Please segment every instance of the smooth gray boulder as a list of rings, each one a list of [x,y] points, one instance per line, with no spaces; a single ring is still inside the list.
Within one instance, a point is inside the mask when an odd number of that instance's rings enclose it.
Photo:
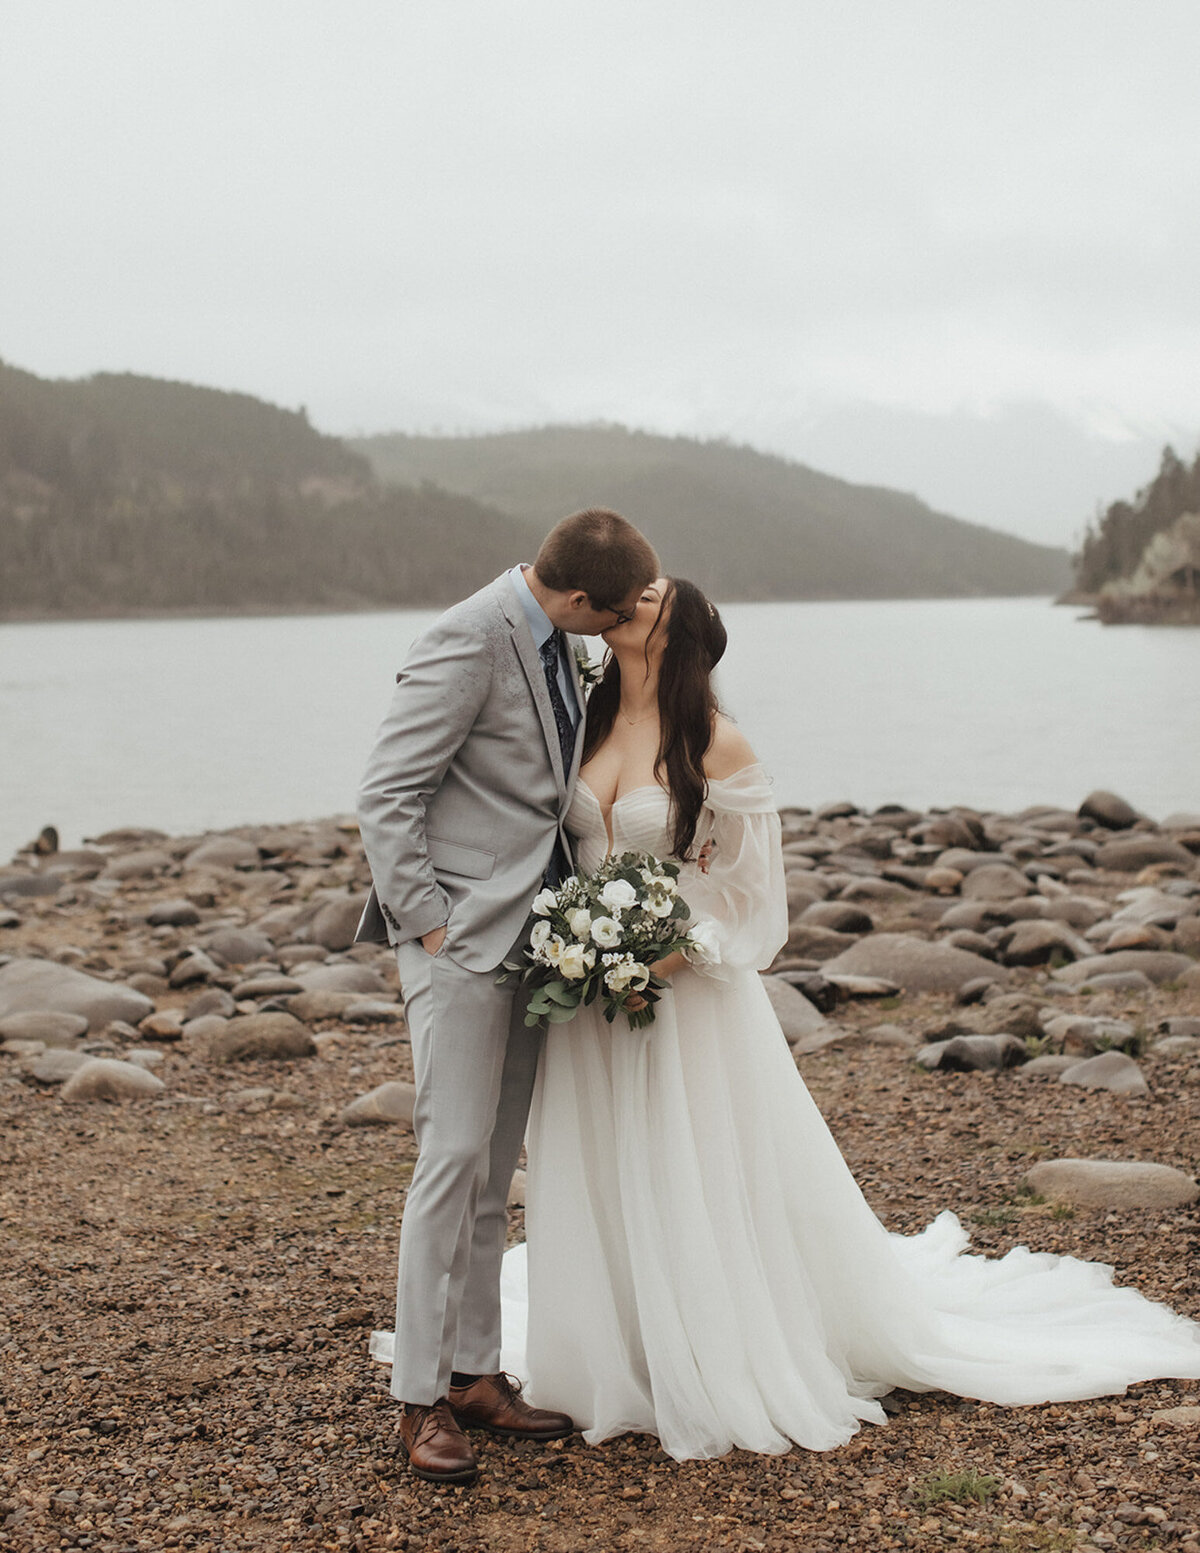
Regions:
[[[132,851],[109,858],[104,870],[104,876],[110,879],[123,880],[151,877],[172,867],[175,860],[164,850],[155,848]]]
[[[1031,1059],[1017,1070],[1022,1077],[1033,1077],[1056,1078],[1066,1069],[1078,1063],[1078,1058],[1074,1056],[1047,1053]]]
[[[314,943],[333,951],[346,950],[353,943],[356,930],[367,900],[367,892],[363,891],[349,896],[328,900],[321,905],[309,926],[309,935]]]
[[[165,1087],[161,1079],[135,1064],[113,1059],[93,1058],[80,1067],[64,1084],[61,1093],[65,1102],[143,1098],[161,1092]]]
[[[50,1011],[77,1014],[86,1018],[90,1030],[99,1030],[115,1019],[136,1024],[153,1010],[153,1003],[147,997],[123,984],[106,982],[70,967],[39,959],[16,959],[0,967],[0,1017],[15,1013]]]
[[[380,1024],[404,1020],[404,1009],[399,1003],[391,1003],[376,999],[360,999],[346,1004],[341,1017],[349,1024]]]
[[[34,1083],[49,1086],[65,1083],[77,1070],[95,1059],[87,1053],[61,1048],[54,1048],[23,1063],[23,1074]]]
[[[1126,800],[1108,790],[1095,790],[1081,804],[1078,811],[1079,818],[1091,819],[1107,829],[1122,830],[1134,825],[1142,816]]]
[[[57,1011],[33,1011],[10,1014],[0,1019],[0,1040],[16,1040],[39,1041],[48,1047],[72,1047],[88,1030],[88,1019],[82,1014]]]
[[[169,983],[171,987],[177,988],[207,981],[220,974],[220,967],[204,952],[197,949],[183,956],[170,972]]]
[[[291,977],[280,974],[264,974],[236,983],[230,992],[236,1003],[248,999],[262,999],[299,993],[303,990],[300,982]]]
[[[416,1095],[414,1085],[399,1081],[389,1081],[351,1101],[340,1113],[340,1119],[347,1125],[377,1125],[398,1124],[411,1127]]]
[[[274,951],[273,943],[266,935],[253,929],[228,927],[214,931],[203,940],[202,947],[208,952],[227,964],[240,966],[264,959],[270,959]]]
[[[851,903],[842,901],[818,901],[807,907],[801,914],[798,920],[804,926],[815,926],[830,929],[840,934],[858,935],[871,932],[874,928],[874,921],[865,910]]]
[[[184,899],[171,899],[157,903],[146,912],[146,921],[151,926],[191,926],[200,922],[200,912],[192,902]]]
[[[968,981],[985,976],[994,981],[1006,981],[1011,973],[972,953],[905,934],[876,933],[862,939],[822,967],[823,974],[875,976],[891,980],[907,991],[955,992]]]
[[[288,1010],[301,1020],[310,1023],[343,1018],[345,1010],[363,995],[359,993],[326,989],[300,992],[287,998]]]
[[[1060,922],[1042,920],[1018,922],[1004,931],[999,941],[1006,965],[1027,967],[1045,964],[1052,958],[1059,956],[1072,960],[1091,957],[1092,947],[1065,924]]]
[[[1066,1158],[1035,1164],[1024,1176],[1023,1183],[1031,1192],[1084,1207],[1123,1209],[1164,1209],[1184,1206],[1200,1200],[1200,1187],[1192,1177],[1173,1167],[1149,1162],[1122,1162],[1097,1159]]]
[[[208,1060],[218,1063],[254,1060],[285,1060],[316,1055],[317,1048],[308,1029],[290,1013],[280,1011],[251,1014],[229,1020],[224,1029],[209,1039]]]
[[[1033,884],[1017,869],[1002,863],[987,863],[975,867],[965,876],[960,887],[960,894],[964,899],[983,901],[1010,901],[1033,893]]]
[[[1056,973],[1058,980],[1073,984],[1095,983],[1099,977],[1133,972],[1144,976],[1156,984],[1176,980],[1196,963],[1186,956],[1166,951],[1142,950],[1121,950],[1110,954],[1090,956],[1063,967]]]
[[[295,979],[305,991],[328,991],[367,994],[387,994],[390,990],[382,978],[374,971],[365,966],[348,963],[340,963],[332,965],[324,964],[298,973]]]
[[[252,843],[233,836],[218,836],[202,842],[186,856],[184,866],[188,869],[206,868],[217,869],[238,869],[257,868],[261,860],[259,849]]]
[[[1115,923],[1173,928],[1179,920],[1193,912],[1195,904],[1181,896],[1151,887],[1145,887],[1123,892],[1117,897],[1119,906],[1111,915],[1111,921]]]
[[[1073,1063],[1061,1073],[1059,1082],[1094,1089],[1102,1089],[1125,1095],[1140,1095],[1148,1092],[1148,1086],[1136,1062],[1121,1052],[1108,1051]]]
[[[1196,862],[1195,857],[1181,844],[1164,837],[1144,834],[1132,837],[1113,840],[1099,847],[1096,857],[1096,866],[1104,870],[1127,872],[1139,872],[1144,868],[1160,863],[1175,864],[1189,870]]]
[[[817,1050],[837,1038],[838,1031],[802,993],[779,976],[765,975],[761,979],[789,1047],[796,1053],[801,1054]]]
[[[1020,1065],[1027,1060],[1027,1051],[1023,1042],[1011,1034],[1001,1033],[989,1035],[958,1035],[944,1042],[935,1042],[925,1046],[916,1054],[916,1061],[928,1070],[940,1069],[944,1071],[993,1071]]]
[[[833,958],[856,942],[855,936],[822,926],[808,923],[802,919],[791,927],[785,952],[790,955],[812,960],[822,963]]]

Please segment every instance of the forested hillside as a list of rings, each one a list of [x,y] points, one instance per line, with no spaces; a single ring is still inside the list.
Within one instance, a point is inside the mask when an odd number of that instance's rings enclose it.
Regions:
[[[1172,528],[1184,514],[1200,512],[1200,453],[1189,467],[1169,446],[1164,449],[1158,473],[1131,501],[1117,500],[1089,527],[1075,562],[1077,590],[1084,595],[1096,595],[1108,584],[1133,577],[1152,539]]]
[[[350,445],[368,456],[381,477],[415,483],[425,479],[545,527],[564,512],[595,503],[616,507],[653,537],[668,569],[694,578],[721,599],[863,598],[1054,593],[1068,584],[1068,554],[934,512],[912,494],[852,484],[746,447],[653,435],[607,426],[557,427],[477,437],[421,437],[399,434],[354,440]]]
[[[0,363],[0,613],[3,617],[340,607],[448,602],[493,576],[537,541],[529,526],[459,495],[383,485],[362,456],[310,426],[303,411],[287,411],[245,395],[126,375],[101,374],[80,382],[50,382]]]

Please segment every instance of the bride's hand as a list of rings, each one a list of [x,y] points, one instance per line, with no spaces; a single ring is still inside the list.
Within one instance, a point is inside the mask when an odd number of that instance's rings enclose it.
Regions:
[[[651,974],[659,980],[669,982],[676,971],[688,963],[685,956],[679,952],[675,952],[662,959],[652,963],[649,967]],[[627,1012],[636,1013],[647,1007],[647,1000],[639,993],[633,993],[626,1000],[624,1006]]]

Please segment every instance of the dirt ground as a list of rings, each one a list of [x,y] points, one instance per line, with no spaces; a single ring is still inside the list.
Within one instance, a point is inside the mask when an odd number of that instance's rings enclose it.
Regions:
[[[164,1095],[148,1102],[76,1105],[20,1081],[10,1061],[0,1077],[0,1210],[7,1332],[0,1336],[0,1549],[366,1550],[791,1549],[891,1548],[1013,1550],[1132,1547],[1200,1551],[1200,1431],[1152,1421],[1155,1410],[1200,1403],[1197,1383],[1150,1382],[1122,1398],[1009,1410],[932,1393],[889,1398],[895,1416],[836,1451],[676,1464],[640,1435],[589,1448],[579,1437],[546,1448],[480,1440],[482,1474],[475,1487],[445,1490],[413,1480],[404,1464],[385,1370],[366,1356],[370,1327],[391,1325],[396,1237],[413,1144],[403,1128],[346,1128],[336,1118],[347,1098],[407,1071],[408,1046],[376,1028],[347,1028],[314,1059],[205,1068],[181,1044],[167,1049]],[[801,1068],[868,1199],[891,1230],[915,1231],[948,1205],[970,1226],[976,1250],[997,1254],[1016,1244],[1113,1263],[1121,1281],[1200,1319],[1200,1213],[1070,1211],[1021,1198],[1021,1174],[1036,1159],[1070,1154],[1156,1160],[1194,1171],[1200,1152],[1200,1064],[1195,1057],[1146,1060],[1150,1097],[1132,1100],[1017,1075],[924,1074],[900,1049],[848,1044],[801,1059]],[[935,1499],[940,1476],[971,1471],[1000,1481],[985,1503]],[[885,1016],[917,1029],[946,1018],[948,999],[904,997]],[[291,1110],[237,1098],[255,1085],[292,1094]],[[1165,991],[1138,1002],[1138,1018],[1185,1011]],[[838,1015],[850,1027],[886,1017],[862,1003]],[[1117,994],[1088,1008],[1122,1012]]]

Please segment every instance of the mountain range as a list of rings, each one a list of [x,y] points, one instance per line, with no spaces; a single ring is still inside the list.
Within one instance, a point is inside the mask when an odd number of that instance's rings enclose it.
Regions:
[[[645,529],[671,571],[692,577],[720,600],[1052,594],[1067,584],[1067,553],[936,512],[912,495],[842,481],[787,460],[723,442],[663,437],[614,426],[553,427],[490,436],[431,438],[402,434],[346,440],[321,433],[305,415],[243,394],[127,374],[103,373],[81,380],[47,380],[0,362],[0,618],[430,606],[463,596],[520,557],[531,558],[544,531],[563,514],[589,504],[616,507]]]

